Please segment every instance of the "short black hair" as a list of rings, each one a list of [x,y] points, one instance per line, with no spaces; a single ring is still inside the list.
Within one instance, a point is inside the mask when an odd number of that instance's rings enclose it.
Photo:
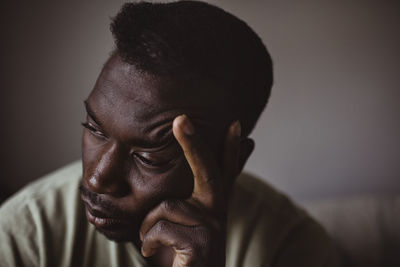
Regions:
[[[273,81],[272,60],[264,44],[257,34],[243,21],[218,7],[200,1],[177,1],[179,2],[160,3],[140,2],[124,4],[120,11],[113,19],[111,25],[111,30],[115,39],[116,51],[123,60],[143,71],[157,75],[169,75],[179,77],[183,75],[194,75],[204,80],[217,83],[232,96],[233,108],[241,122],[243,135],[248,136],[254,127],[269,98]]]

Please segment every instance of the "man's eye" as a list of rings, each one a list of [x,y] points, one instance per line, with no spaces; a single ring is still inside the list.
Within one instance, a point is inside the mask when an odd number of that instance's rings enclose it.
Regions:
[[[147,159],[149,158],[144,157],[141,155],[137,153],[134,153],[134,156],[138,158],[140,161],[146,165],[150,166],[151,167],[160,167],[165,165],[169,162],[160,162]]]
[[[105,138],[106,138],[106,135],[104,133],[97,129],[92,125],[90,123],[84,122],[85,123],[81,123],[83,127],[85,127],[87,129],[93,134],[100,137]]]

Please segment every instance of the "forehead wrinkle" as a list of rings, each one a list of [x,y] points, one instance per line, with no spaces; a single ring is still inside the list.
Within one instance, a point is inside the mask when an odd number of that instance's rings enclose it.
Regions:
[[[169,123],[172,127],[172,120],[182,112],[177,111],[172,114],[170,110],[164,111],[147,102],[140,98],[132,98],[128,99],[115,94],[103,90],[97,95],[101,98],[96,97],[97,109],[104,109],[99,113],[107,117],[107,129],[115,133],[124,133],[118,136],[119,139],[130,144],[135,144],[142,143],[139,141],[144,141],[155,144],[163,141],[167,135],[166,128],[172,128],[164,125]],[[111,108],[113,116],[111,119],[106,114],[110,112]]]
[[[139,86],[134,82],[130,82],[131,86],[129,86],[132,90],[117,90],[121,88],[112,81],[104,79],[106,86],[99,87],[101,93],[103,97],[108,103],[110,107],[115,106],[119,107],[124,106],[130,106],[133,108],[121,109],[117,108],[116,110],[119,117],[126,117],[126,110],[129,110],[129,116],[133,121],[144,123],[143,133],[148,134],[160,125],[168,121],[172,122],[175,117],[182,114],[188,114],[192,119],[201,120],[210,117],[214,117],[215,115],[211,116],[213,112],[209,104],[203,101],[197,103],[193,101],[189,101],[189,103],[183,99],[175,103],[170,99],[161,100],[163,94],[159,94],[159,83],[147,90],[144,90],[149,86],[143,86],[142,89],[136,90],[134,88]],[[176,95],[170,89],[170,96],[175,95],[174,99],[179,99],[180,97]],[[139,90],[140,94],[134,93]],[[143,94],[142,92],[146,91],[148,92]]]
[[[193,109],[208,109],[216,103],[210,103],[210,93],[213,92],[215,96],[211,99],[216,99],[215,94],[215,88],[208,88],[208,83],[199,81],[195,87],[192,83],[187,83],[183,81],[172,79],[166,76],[160,76],[142,71],[133,65],[123,61],[118,55],[112,57],[107,65],[107,70],[104,76],[107,76],[107,83],[110,83],[113,91],[119,91],[115,94],[120,94],[123,98],[118,100],[130,105],[141,105],[144,112],[141,115],[146,119],[155,113],[160,112],[164,109],[180,109],[184,110]],[[198,101],[200,97],[204,101]],[[108,78],[110,75],[111,81]],[[187,105],[188,102],[192,104]]]
[[[98,92],[98,107],[103,109],[103,114],[108,118],[109,130],[121,134],[120,138],[124,140],[132,140],[138,137],[155,140],[159,139],[163,134],[165,127],[169,127],[175,117],[182,114],[187,114],[195,124],[204,128],[219,116],[220,111],[217,107],[221,108],[218,102],[224,103],[224,99],[217,99],[214,88],[208,88],[206,83],[200,82],[195,84],[172,80],[167,77],[154,75],[140,71],[133,66],[121,61],[114,57],[108,63],[106,68],[102,71],[97,88]],[[209,94],[214,95],[210,100]],[[166,124],[169,126],[162,126]]]
[[[113,110],[118,111],[117,115],[125,117],[126,115],[125,111],[129,109],[129,117],[135,117],[135,120],[144,120],[148,119],[147,114],[154,114],[157,110],[157,105],[153,104],[160,101],[155,101],[147,94],[143,94],[143,90],[135,90],[134,87],[136,86],[131,86],[131,91],[124,90],[124,86],[113,81],[108,79],[103,79],[101,85],[97,88],[102,97],[107,103],[111,107],[117,107]],[[125,108],[119,109],[124,106],[128,108],[123,109]],[[130,107],[136,107],[134,108],[129,108]]]
[[[138,94],[131,95],[130,93],[133,92],[138,91],[136,87],[147,87],[146,89],[152,88],[156,84],[158,80],[157,76],[141,71],[135,67],[135,66],[125,62],[116,54],[116,55],[110,57],[103,69],[100,76],[102,81],[110,85],[122,93],[125,98],[132,99],[136,98]],[[141,97],[146,90],[139,90]]]

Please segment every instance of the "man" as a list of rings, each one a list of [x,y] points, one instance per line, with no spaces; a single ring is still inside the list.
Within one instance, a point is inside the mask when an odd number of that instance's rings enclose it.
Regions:
[[[88,120],[83,123],[82,160],[83,172],[77,164],[68,166],[29,186],[3,205],[0,212],[1,266],[304,266],[336,266],[336,257],[334,249],[324,231],[304,212],[293,205],[287,198],[253,178],[242,176],[237,179],[254,147],[254,142],[248,137],[267,102],[272,84],[272,64],[269,54],[259,38],[244,22],[218,8],[201,2],[183,1],[169,4],[136,3],[125,4],[110,26],[116,41],[116,48],[104,66],[96,83],[85,104]]]

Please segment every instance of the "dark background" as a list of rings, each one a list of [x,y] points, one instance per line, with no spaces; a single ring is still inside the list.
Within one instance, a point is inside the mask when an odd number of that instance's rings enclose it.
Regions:
[[[247,170],[263,178],[298,200],[304,200],[363,194],[395,194],[400,192],[400,87],[400,15],[400,5],[397,1],[243,1],[211,1],[245,20],[263,39],[274,59],[276,80],[270,102],[253,135],[256,141],[256,149],[247,166]],[[80,157],[80,123],[84,118],[83,101],[93,86],[96,78],[113,45],[109,27],[110,17],[116,14],[123,1],[20,1],[2,0],[0,4],[0,41],[1,153],[1,194],[6,195],[17,190],[27,183],[59,167]]]

